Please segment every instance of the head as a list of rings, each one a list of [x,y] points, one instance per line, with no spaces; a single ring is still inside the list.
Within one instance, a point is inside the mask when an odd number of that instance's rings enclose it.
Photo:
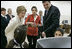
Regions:
[[[6,14],[6,9],[5,8],[1,8],[1,14],[4,15]]]
[[[21,25],[17,27],[14,32],[14,37],[16,41],[20,44],[21,44],[25,41],[27,28],[26,25]]]
[[[50,7],[51,5],[51,2],[49,1],[42,1],[44,7],[47,11]]]
[[[34,5],[31,9],[33,15],[36,15],[37,13],[37,7],[35,6]]]
[[[12,9],[9,8],[8,10],[8,14],[12,14]]]
[[[54,37],[62,37],[64,33],[64,30],[60,28],[57,28],[56,32],[54,33]]]
[[[65,33],[69,34],[70,32],[70,25],[68,24],[64,24],[65,29]]]
[[[39,15],[42,16],[43,12],[41,11],[39,11]]]
[[[23,6],[18,6],[16,11],[18,16],[21,18],[23,18],[25,16],[26,12],[26,8]]]

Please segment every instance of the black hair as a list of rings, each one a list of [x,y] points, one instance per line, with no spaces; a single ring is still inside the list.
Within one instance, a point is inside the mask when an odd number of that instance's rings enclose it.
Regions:
[[[17,42],[21,44],[21,43],[25,41],[27,28],[26,25],[21,25],[17,27],[14,32],[14,37]]]
[[[1,11],[6,11],[6,9],[5,8],[1,8]]]
[[[31,12],[33,8],[35,8],[37,12],[37,8],[38,7],[34,6],[31,8]]]
[[[46,1],[42,1],[42,3],[45,3]],[[47,2],[51,3],[51,1],[49,1]]]
[[[55,31],[60,31],[63,37],[64,31],[64,30],[60,28],[56,28],[58,29]]]

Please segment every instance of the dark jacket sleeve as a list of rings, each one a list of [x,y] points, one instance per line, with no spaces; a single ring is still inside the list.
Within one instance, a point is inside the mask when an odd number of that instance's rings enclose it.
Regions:
[[[60,13],[61,12],[57,9],[55,9],[55,10],[51,17],[52,17],[52,24],[45,30],[43,31],[46,32],[52,30],[54,28],[58,27],[59,25]],[[58,25],[58,26],[57,27],[57,25]]]

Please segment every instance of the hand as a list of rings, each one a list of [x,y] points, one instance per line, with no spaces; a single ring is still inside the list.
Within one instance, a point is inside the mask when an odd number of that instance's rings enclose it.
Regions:
[[[42,37],[46,37],[46,36],[45,32],[42,32]]]
[[[32,26],[35,27],[37,27],[37,24],[34,22]]]
[[[42,24],[37,25],[40,26],[42,26]]]
[[[35,23],[31,22],[28,22],[25,24],[29,25],[29,24],[33,25]]]

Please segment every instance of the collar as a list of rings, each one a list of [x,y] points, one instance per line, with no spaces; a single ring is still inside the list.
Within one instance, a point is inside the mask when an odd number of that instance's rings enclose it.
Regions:
[[[1,14],[3,18],[4,16],[5,18],[5,15]]]
[[[24,43],[24,41],[21,45],[14,39],[15,44],[20,47],[23,48],[25,47],[23,47]]]
[[[21,45],[14,39],[15,45],[16,43],[19,47]]]

